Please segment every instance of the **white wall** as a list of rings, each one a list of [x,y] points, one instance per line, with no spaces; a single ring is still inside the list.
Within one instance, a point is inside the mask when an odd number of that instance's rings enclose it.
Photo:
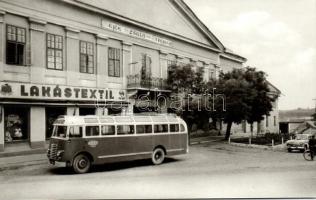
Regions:
[[[45,107],[38,107],[32,106],[30,109],[30,137],[31,147],[34,148],[43,148],[45,144],[46,123],[46,120]]]

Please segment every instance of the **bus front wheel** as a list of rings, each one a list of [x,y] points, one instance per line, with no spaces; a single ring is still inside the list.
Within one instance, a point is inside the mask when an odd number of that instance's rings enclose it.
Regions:
[[[163,149],[161,148],[157,148],[153,151],[152,156],[152,161],[154,165],[158,165],[162,163],[164,161],[165,157],[165,153]]]
[[[76,173],[80,174],[85,173],[89,171],[91,165],[91,161],[90,160],[87,156],[83,154],[80,154],[76,156],[73,162],[73,168]]]

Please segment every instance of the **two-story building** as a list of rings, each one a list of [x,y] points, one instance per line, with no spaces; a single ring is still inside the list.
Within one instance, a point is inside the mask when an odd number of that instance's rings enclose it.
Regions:
[[[44,147],[46,139],[50,137],[53,120],[60,115],[88,115],[92,114],[105,115],[133,112],[137,106],[137,97],[143,94],[147,94],[153,98],[159,94],[169,95],[165,82],[168,72],[168,66],[174,63],[190,63],[198,67],[203,67],[205,74],[205,80],[216,77],[220,70],[228,70],[234,67],[241,67],[246,59],[227,50],[211,31],[201,22],[187,5],[181,0],[140,0],[128,2],[123,0],[34,0],[30,1],[20,0],[0,0],[0,151],[5,151],[6,146],[13,146],[18,143],[22,143],[31,148],[39,148]],[[143,80],[143,74],[151,78]]]

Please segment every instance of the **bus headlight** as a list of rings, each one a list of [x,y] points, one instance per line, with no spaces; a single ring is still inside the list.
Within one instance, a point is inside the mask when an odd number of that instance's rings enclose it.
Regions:
[[[64,150],[59,150],[57,153],[57,158],[61,158],[64,152]]]

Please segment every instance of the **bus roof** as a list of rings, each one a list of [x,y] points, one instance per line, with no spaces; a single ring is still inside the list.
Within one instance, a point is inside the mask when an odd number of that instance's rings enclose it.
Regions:
[[[55,120],[54,125],[75,125],[96,124],[108,124],[119,123],[117,124],[124,123],[178,123],[183,121],[181,118],[173,114],[158,114],[156,115],[135,115],[113,116],[98,116],[94,115],[80,116],[67,116],[69,115],[60,116]]]

